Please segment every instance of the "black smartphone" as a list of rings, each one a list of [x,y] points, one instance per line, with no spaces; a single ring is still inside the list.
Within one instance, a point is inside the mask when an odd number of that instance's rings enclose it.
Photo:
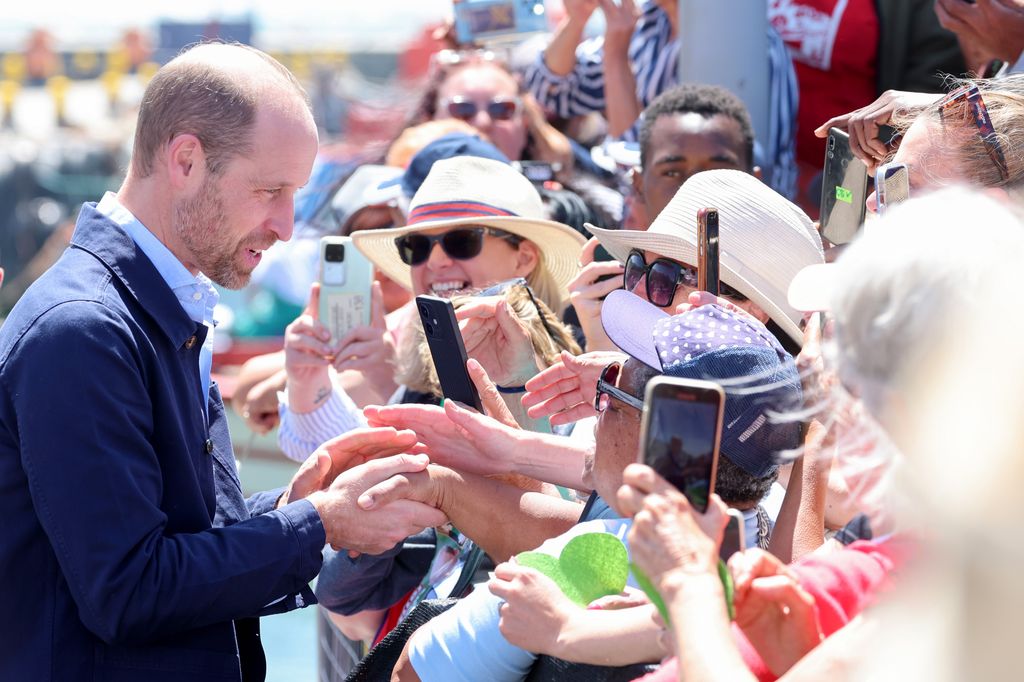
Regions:
[[[853,240],[865,220],[868,185],[867,166],[854,156],[850,148],[848,134],[837,128],[831,128],[828,134],[824,164],[820,214],[821,235],[833,244],[844,244]]]
[[[478,411],[483,411],[478,393],[466,367],[468,358],[451,300],[434,296],[422,295],[416,297],[416,303],[437,376],[445,399],[458,401],[472,407]]]
[[[724,402],[724,393],[721,387],[711,382],[675,378],[662,376],[654,378],[647,384],[641,430],[642,447],[640,461],[648,465],[682,492],[697,511],[704,513],[707,509],[709,497],[713,493],[721,437]]]
[[[720,547],[720,557],[723,561],[727,561],[734,553],[742,551],[746,548],[745,522],[741,511],[733,509],[728,509],[729,520],[724,531],[722,543]]]
[[[703,208],[698,210],[697,221],[698,226],[697,247],[697,289],[719,296],[719,214],[716,208]]]

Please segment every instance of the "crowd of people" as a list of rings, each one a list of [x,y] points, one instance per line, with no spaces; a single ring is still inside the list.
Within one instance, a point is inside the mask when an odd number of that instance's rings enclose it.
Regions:
[[[318,604],[342,634],[367,646],[352,680],[620,680],[1001,679],[1015,677],[1014,619],[1022,600],[1009,512],[1021,497],[1018,319],[1004,298],[1024,281],[1024,27],[1021,0],[906,2],[771,0],[768,55],[752,67],[770,80],[771,131],[756,131],[743,100],[721,86],[678,82],[679,8],[675,0],[565,0],[566,13],[543,51],[513,61],[480,49],[444,50],[404,129],[388,150],[308,196],[320,141],[306,92],[289,70],[255,47],[214,43],[191,47],[157,71],[140,106],[130,166],[120,189],[83,206],[68,250],[24,294],[0,328],[0,512],[3,516],[0,669],[2,679],[264,680],[259,618]],[[243,497],[213,360],[218,287],[237,290],[253,278],[285,287],[306,302],[284,331],[281,351],[251,359],[241,370],[230,405],[258,433],[272,432],[297,470],[287,487]],[[712,383],[724,394],[712,494],[698,499],[643,462],[650,383],[663,378]],[[907,165],[910,199],[879,214],[875,194],[866,198],[868,217],[851,245],[829,244],[805,206],[820,184],[821,141],[836,127],[871,172],[890,160]],[[343,235],[374,267],[368,322],[335,339],[319,315],[318,237]],[[445,398],[415,298],[425,294],[452,301],[479,407]],[[699,213],[718,210],[720,286],[701,290]],[[638,143],[638,163],[627,170],[590,149],[606,139]],[[586,23],[599,6],[605,13],[604,36],[584,39]],[[296,196],[306,190],[306,220],[296,225]]]

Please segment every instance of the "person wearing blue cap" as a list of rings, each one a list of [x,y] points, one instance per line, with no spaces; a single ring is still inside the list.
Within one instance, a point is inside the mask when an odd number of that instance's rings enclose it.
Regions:
[[[742,510],[751,543],[766,544],[769,522],[757,506],[778,474],[777,454],[800,446],[800,425],[776,416],[796,411],[803,401],[800,381],[793,360],[766,329],[752,317],[711,304],[672,316],[626,291],[609,294],[602,314],[608,335],[629,355],[605,368],[604,379],[618,390],[599,390],[592,403],[599,412],[595,449],[574,461],[584,461],[574,487],[595,491],[578,524],[542,546],[540,551],[557,554],[570,538],[585,532],[610,532],[620,536],[629,524],[599,499],[613,502],[625,467],[636,459],[644,385],[657,374],[717,381],[726,388],[725,418],[716,489],[724,502]],[[546,579],[523,567],[502,563],[487,590],[481,588],[415,633],[407,647],[407,658],[400,662],[401,679],[448,680],[519,680],[527,674],[539,653],[614,666],[659,660],[664,653],[659,648],[649,606],[616,613],[583,612],[572,605],[551,585],[530,595],[545,594],[545,605],[523,603],[523,580],[533,584]],[[439,504],[453,522],[499,561],[534,546],[529,539],[551,537],[552,518],[579,508],[569,504],[555,512],[556,500],[541,508],[541,500],[520,494],[505,497],[493,480],[484,483],[464,470],[450,476],[437,462],[457,466],[472,460],[463,443],[461,460],[454,444],[416,418],[427,416],[429,408],[409,406],[375,411],[374,423],[403,424],[414,429],[432,453],[434,464],[427,474],[407,476],[366,492],[360,502],[373,506],[403,497]],[[478,456],[473,465],[475,474],[512,472],[543,477],[545,465],[529,463],[574,456],[569,445],[551,436],[524,436],[486,423],[488,418],[448,404],[443,412],[459,423],[462,440],[476,440],[482,450],[498,444],[497,430],[507,439],[503,454],[489,453],[490,471]],[[525,648],[513,645],[501,634],[507,628],[516,629],[498,595],[519,600],[512,608],[530,614]],[[619,646],[610,647],[606,632],[615,632]],[[487,485],[488,495],[479,495],[477,485]]]

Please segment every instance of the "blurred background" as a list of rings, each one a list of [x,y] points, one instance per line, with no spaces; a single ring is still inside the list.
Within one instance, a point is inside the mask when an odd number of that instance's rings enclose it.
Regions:
[[[399,130],[426,76],[432,54],[440,45],[431,35],[451,14],[451,0],[375,0],[371,3],[251,0],[157,3],[105,0],[82,2],[45,0],[30,2],[5,2],[0,30],[0,266],[7,272],[0,294],[0,322],[27,287],[65,249],[81,202],[98,200],[106,190],[117,190],[127,166],[137,105],[152,73],[186,46],[202,40],[217,39],[247,43],[268,51],[296,74],[311,96],[324,148],[317,176],[332,185],[339,168],[351,168],[367,154],[379,153]],[[348,657],[358,656],[358,645],[333,637],[324,623],[318,635],[317,609],[305,609],[262,621],[270,681],[330,679],[348,666]],[[257,318],[239,320],[234,311],[258,310],[265,291],[256,286],[242,292],[224,292],[223,329],[218,328],[220,382],[230,384],[231,368],[264,347],[279,347],[283,326]],[[243,484],[248,492],[284,484],[295,468],[277,452],[275,433],[257,437],[229,410]]]

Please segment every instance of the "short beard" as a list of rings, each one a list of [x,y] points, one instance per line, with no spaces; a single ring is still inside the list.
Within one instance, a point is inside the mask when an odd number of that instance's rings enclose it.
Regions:
[[[174,225],[179,238],[201,272],[219,285],[228,289],[240,289],[249,283],[251,272],[242,271],[236,263],[240,243],[227,243],[231,236],[223,233],[226,217],[219,191],[217,178],[213,177],[204,184],[195,198],[184,200],[174,208]]]

